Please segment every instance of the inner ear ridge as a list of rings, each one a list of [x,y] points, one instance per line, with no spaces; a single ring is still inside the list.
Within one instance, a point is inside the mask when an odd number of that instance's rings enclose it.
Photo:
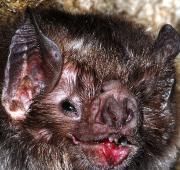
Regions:
[[[31,22],[29,18],[25,21],[25,24],[23,25],[16,31],[14,36],[13,36],[10,48],[13,53],[16,54],[23,53],[27,53],[27,51],[29,51],[36,47],[40,47],[39,46],[37,38],[37,34],[35,30],[34,26]]]

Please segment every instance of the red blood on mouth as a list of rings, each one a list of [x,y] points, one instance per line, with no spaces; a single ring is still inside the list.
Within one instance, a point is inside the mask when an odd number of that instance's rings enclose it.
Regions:
[[[130,150],[129,151],[129,147],[120,145],[115,145],[114,143],[107,141],[102,143],[101,142],[99,149],[98,148],[99,152],[99,153],[102,159],[105,160],[108,165],[115,165],[120,164],[126,159],[128,155]]]
[[[80,145],[82,146],[83,150],[87,155],[89,159],[90,162],[91,160],[93,164],[96,164],[100,166],[108,166],[106,167],[120,165],[128,156],[131,150],[132,149],[128,146],[117,145],[113,142],[111,142],[107,139],[104,140],[96,144],[91,144],[79,142],[74,136],[73,139],[73,143],[77,145],[81,144]]]

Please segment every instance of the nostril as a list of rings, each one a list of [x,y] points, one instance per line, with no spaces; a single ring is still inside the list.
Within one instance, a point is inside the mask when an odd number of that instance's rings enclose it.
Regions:
[[[128,124],[133,124],[130,122],[134,122],[136,115],[135,117],[135,113],[137,109],[136,103],[132,98],[128,97],[125,96],[124,98],[116,99],[112,97],[107,99],[103,106],[103,108],[101,114],[102,122],[108,125],[109,126],[113,126],[117,128],[120,127],[124,126],[128,126]]]
[[[108,98],[104,104],[101,114],[102,122],[110,126],[115,126],[112,124],[115,124],[118,120],[118,114],[119,106],[117,102],[114,98],[110,97],[111,98]]]

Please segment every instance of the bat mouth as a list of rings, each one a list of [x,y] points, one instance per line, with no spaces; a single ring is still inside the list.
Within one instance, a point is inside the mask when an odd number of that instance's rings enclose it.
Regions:
[[[81,147],[88,160],[92,163],[91,164],[106,168],[118,166],[124,166],[128,161],[133,156],[137,149],[137,147],[125,136],[120,136],[120,137],[113,135],[107,136],[99,139],[87,140],[83,141],[72,135],[71,134],[71,138],[74,145],[77,145]]]
[[[132,145],[132,143],[126,138],[128,137],[122,136],[118,137],[118,136],[111,135],[106,137],[98,137],[94,139],[86,140],[81,140],[76,137],[72,135],[71,136],[71,137],[73,141],[73,143],[77,145],[80,144],[85,144],[94,145],[109,142],[107,143],[111,143],[117,146],[121,145],[122,146]]]

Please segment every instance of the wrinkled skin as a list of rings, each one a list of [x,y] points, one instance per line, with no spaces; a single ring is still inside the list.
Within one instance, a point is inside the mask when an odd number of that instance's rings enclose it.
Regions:
[[[177,152],[176,143],[176,126],[177,122],[175,109],[174,94],[175,79],[174,60],[180,49],[180,35],[169,25],[165,25],[159,32],[157,38],[152,37],[145,31],[143,27],[119,18],[107,16],[79,15],[75,16],[56,11],[42,11],[38,10],[33,12],[27,12],[25,18],[19,20],[12,30],[7,31],[2,25],[1,32],[4,37],[0,45],[1,56],[3,60],[1,69],[5,70],[5,75],[1,73],[2,89],[0,123],[0,169],[58,170],[63,169],[90,169],[101,170],[105,169],[122,170],[168,170],[174,166]]]

